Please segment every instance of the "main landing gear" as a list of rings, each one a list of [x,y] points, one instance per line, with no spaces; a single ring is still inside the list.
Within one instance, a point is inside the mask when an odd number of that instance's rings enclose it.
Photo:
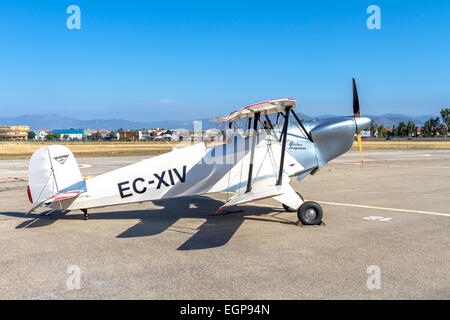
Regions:
[[[303,225],[325,225],[322,220],[323,216],[323,211],[320,205],[313,201],[307,201],[302,204],[298,209],[293,208],[283,204],[283,208],[288,212],[296,212],[299,220],[298,224]],[[297,193],[302,200],[304,200],[301,194]]]
[[[84,214],[84,220],[88,220],[89,216],[88,211],[87,209],[81,209],[81,210]]]
[[[288,206],[284,204],[282,204],[282,205],[285,210],[285,211],[290,212],[297,212],[298,210],[298,208],[293,208]],[[301,199],[303,202],[304,200],[301,194],[297,192],[297,194]]]
[[[318,203],[311,201],[307,201],[302,204],[298,210],[297,215],[300,222],[304,225],[321,225],[323,224],[322,219],[323,215],[323,211],[321,207]]]

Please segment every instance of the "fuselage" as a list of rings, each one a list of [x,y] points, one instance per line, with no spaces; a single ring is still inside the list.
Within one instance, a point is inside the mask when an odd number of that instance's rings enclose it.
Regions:
[[[230,138],[226,144],[207,148],[203,142],[182,148],[175,148],[170,152],[138,162],[86,180],[83,193],[72,202],[67,209],[82,209],[187,196],[225,191],[236,191],[245,187],[247,182],[250,160],[251,138],[244,138],[238,134]],[[321,167],[331,160],[348,151],[351,147],[356,132],[369,126],[370,119],[359,120],[352,117],[335,118],[307,121],[303,122],[306,133],[297,123],[291,123],[288,128],[284,172],[289,176],[297,176],[300,180],[315,169]],[[271,135],[259,135],[255,150],[253,178],[254,182],[266,179],[276,179],[281,156],[281,146],[276,136],[280,129],[276,125]]]

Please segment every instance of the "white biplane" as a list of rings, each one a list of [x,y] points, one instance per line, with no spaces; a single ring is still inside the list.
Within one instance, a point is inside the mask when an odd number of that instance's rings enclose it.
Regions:
[[[353,101],[354,115],[349,117],[341,117],[307,121],[300,120],[295,113],[296,100],[287,98],[268,101],[252,105],[233,112],[227,116],[211,120],[217,122],[228,122],[230,128],[239,120],[248,119],[248,127],[245,135],[229,133],[224,144],[206,148],[204,141],[180,148],[174,147],[172,151],[96,176],[86,180],[82,178],[76,159],[70,150],[64,146],[55,145],[41,148],[32,155],[29,166],[29,177],[28,196],[33,205],[29,213],[41,206],[59,210],[82,210],[87,220],[89,209],[108,206],[221,192],[235,192],[216,212],[232,206],[268,198],[272,198],[281,203],[287,211],[297,211],[299,220],[305,225],[320,224],[323,213],[319,204],[311,201],[304,202],[303,198],[290,186],[290,179],[296,177],[299,181],[309,174],[313,174],[330,160],[348,151],[352,145],[356,133],[360,144],[360,131],[369,127],[371,120],[360,116],[356,86],[353,79]],[[276,120],[271,121],[269,115],[276,116]]]

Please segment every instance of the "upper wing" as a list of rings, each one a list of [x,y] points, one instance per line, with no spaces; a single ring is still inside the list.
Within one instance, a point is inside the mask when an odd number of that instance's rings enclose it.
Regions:
[[[293,110],[296,106],[296,100],[289,98],[279,99],[271,100],[263,102],[248,106],[238,110],[232,112],[227,116],[211,119],[211,121],[216,122],[233,122],[245,118],[250,118],[254,116],[254,114],[258,112],[262,115],[266,115],[285,111],[285,108],[290,106]]]

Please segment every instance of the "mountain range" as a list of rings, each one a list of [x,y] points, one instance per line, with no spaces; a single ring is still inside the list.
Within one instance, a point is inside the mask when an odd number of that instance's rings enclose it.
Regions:
[[[14,117],[0,117],[0,125],[28,125],[32,130],[45,129],[55,129],[84,128],[95,130],[116,130],[120,128],[127,129],[158,128],[180,128],[193,129],[194,124],[194,120],[170,120],[142,122],[132,121],[121,119],[102,119],[82,120],[70,117],[63,116],[56,114],[45,114],[43,115],[33,114]],[[385,114],[380,116],[374,115],[366,115],[375,121],[378,125],[382,124],[390,129],[393,125],[397,125],[401,120],[407,123],[410,119],[417,125],[421,126],[426,121],[432,117],[437,117],[432,115],[411,116],[400,114]],[[203,129],[218,128],[217,124],[201,118]],[[305,114],[297,113],[299,118],[307,120],[313,118]],[[318,119],[322,118],[333,117],[333,115],[325,115],[317,117]]]

